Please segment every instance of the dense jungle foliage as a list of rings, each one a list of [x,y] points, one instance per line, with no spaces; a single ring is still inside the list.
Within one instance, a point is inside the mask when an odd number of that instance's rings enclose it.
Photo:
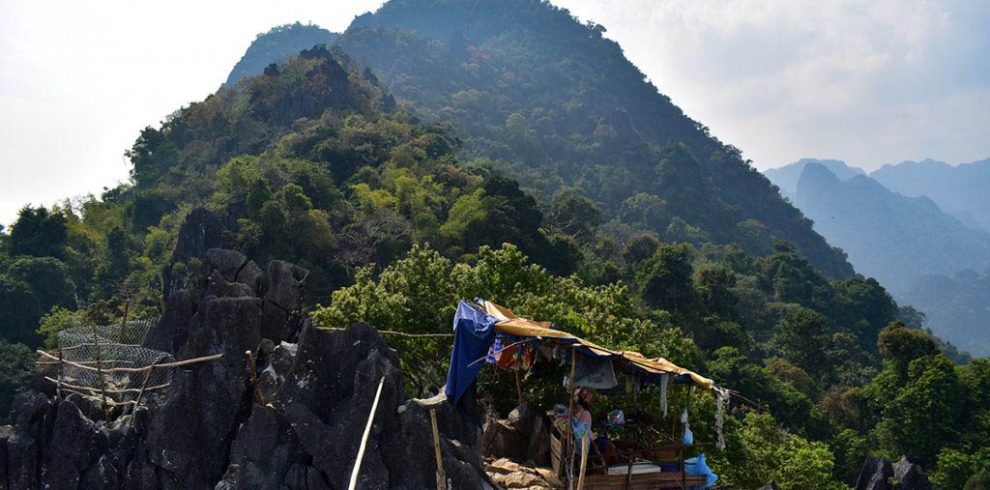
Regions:
[[[398,0],[388,2],[373,14],[360,15],[337,41],[346,51],[372,68],[399,99],[411,102],[428,119],[452,124],[464,140],[462,157],[487,159],[551,205],[555,194],[572,190],[590,199],[601,209],[603,221],[613,221],[611,233],[629,236],[629,227],[650,229],[663,240],[675,242],[737,244],[750,254],[768,254],[776,237],[792,241],[813,264],[831,277],[842,278],[853,273],[842,252],[827,245],[800,213],[782,199],[767,180],[743,159],[739,150],[712,137],[706,127],[688,117],[653,85],[638,68],[626,59],[619,45],[603,36],[606,27],[592,23],[580,24],[566,11],[539,0]]]
[[[170,115],[160,126],[145,128],[127,154],[134,165],[130,183],[50,208],[26,207],[0,237],[1,386],[5,411],[33,360],[31,349],[52,342],[60,328],[119,320],[126,307],[132,317],[161,313],[168,282],[202,266],[195,258],[172,260],[180,225],[200,207],[223,219],[225,244],[260,262],[278,257],[310,269],[308,296],[316,323],[333,328],[364,320],[384,329],[411,332],[448,332],[457,299],[483,296],[533,318],[549,320],[606,345],[667,357],[743,394],[750,402],[733,404],[726,424],[727,450],[708,454],[722,481],[736,488],[754,488],[774,479],[785,489],[840,488],[853,482],[865,456],[907,457],[928,469],[938,488],[960,488],[990,462],[990,360],[970,360],[919,328],[921,313],[897,305],[877,281],[851,274],[840,252],[830,249],[795,210],[775,198],[771,188],[733,151],[710,138],[625,65],[596,71],[597,83],[635,78],[654,105],[618,118],[601,144],[592,142],[611,98],[594,107],[562,81],[560,94],[535,80],[520,88],[547,111],[572,111],[533,125],[526,132],[552,165],[569,168],[541,184],[526,145],[498,128],[483,144],[480,130],[446,125],[430,104],[399,104],[372,72],[337,48],[312,47]],[[408,341],[389,338],[400,351],[412,395],[429,393],[441,384],[450,340]],[[545,28],[584,39],[603,50],[584,53],[581,63],[622,55],[597,26],[577,25],[565,12],[539,2],[524,2],[532,11],[511,20],[521,26],[553,19]],[[692,426],[699,440],[713,440],[714,401],[708,393],[673,390],[673,408],[692,398]],[[561,399],[557,367],[539,362],[524,383],[528,398],[550,403]],[[459,107],[463,114],[448,119],[470,125],[517,118],[492,113],[515,104],[501,99]],[[446,57],[450,46],[406,33],[356,28],[344,35],[380,36],[386,53],[398,38]],[[481,390],[496,394],[503,412],[514,399],[514,381],[488,369]],[[539,51],[523,27],[517,39],[505,28],[483,46]],[[626,406],[655,411],[654,400],[614,400]],[[487,84],[510,78],[502,70],[474,75]],[[436,90],[437,104],[454,107],[461,99]],[[434,78],[434,83],[460,83],[460,72]],[[486,144],[500,147],[505,156],[475,150]],[[542,74],[568,73],[559,66]],[[471,35],[489,35],[480,25]],[[483,54],[470,42],[464,49]]]

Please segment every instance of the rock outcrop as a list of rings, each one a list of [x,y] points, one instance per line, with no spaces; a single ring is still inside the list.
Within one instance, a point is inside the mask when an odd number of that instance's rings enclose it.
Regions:
[[[201,277],[187,277],[186,288],[172,291],[162,320],[147,336],[145,345],[184,359],[222,353],[222,359],[176,368],[167,396],[132,411],[115,411],[107,421],[100,409],[82,398],[57,398],[52,387],[37,382],[34,389],[19,395],[8,426],[0,427],[0,490],[37,488],[250,489],[346,489],[360,440],[379,382],[385,382],[361,469],[358,489],[436,489],[436,466],[429,409],[405,400],[397,353],[389,348],[371,325],[355,325],[341,332],[313,328],[301,310],[307,271],[291,264],[273,260],[264,271],[238,252],[210,248],[197,260],[190,254],[211,240],[209,218],[199,220],[194,244],[181,248],[185,262],[202,262]],[[433,406],[437,412],[448,488],[492,488],[480,458],[481,430],[446,402]],[[244,353],[255,352],[262,404],[255,392]]]
[[[540,466],[546,466],[550,464],[549,429],[547,422],[537,406],[529,402],[524,402],[511,411],[507,419],[497,419],[493,417],[489,417],[485,424],[483,436],[482,453],[487,458],[507,458],[531,463]]]
[[[927,477],[920,468],[903,457],[896,463],[892,464],[889,460],[879,457],[870,457],[864,464],[857,481],[856,490],[930,490],[930,485]]]

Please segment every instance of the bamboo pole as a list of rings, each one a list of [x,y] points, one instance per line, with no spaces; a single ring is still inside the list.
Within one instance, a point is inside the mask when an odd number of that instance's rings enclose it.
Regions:
[[[99,339],[97,327],[94,325],[92,329],[93,333],[95,348],[95,356],[96,368],[100,381],[102,403],[102,407],[105,412],[107,411],[106,382],[106,380],[103,374],[101,359]]]
[[[380,397],[386,376],[382,376],[369,415],[368,419],[359,447],[357,455],[351,475],[348,490],[355,490],[360,469],[366,447],[367,440],[371,431]]]
[[[222,359],[223,353],[206,356],[167,363],[159,363],[156,368],[163,369],[179,367],[204,362]],[[137,368],[122,368],[122,367],[99,370],[79,363],[65,360],[64,363],[70,366],[91,371],[111,373],[125,372],[130,373],[137,373],[146,371],[149,367],[148,366]],[[37,353],[51,359],[57,360],[59,358],[41,350],[36,350]]]
[[[589,437],[588,433],[583,433],[581,439],[581,451],[580,470],[578,478],[577,490],[583,490],[584,480],[589,449]]]
[[[569,403],[565,427],[564,446],[562,449],[562,457],[565,461],[566,466],[566,473],[568,481],[568,486],[573,485],[570,476],[572,472],[573,447],[572,426],[573,421],[575,400],[574,393],[574,379],[576,375],[576,350],[572,349],[571,370],[566,391],[568,391]]]
[[[63,353],[61,349],[59,349],[58,354],[58,377],[56,389],[57,397],[60,398],[62,397],[62,391],[61,393],[62,385],[62,381],[64,376],[63,361]]]
[[[443,466],[441,448],[439,434],[436,411],[435,407],[431,407],[430,410],[433,438],[437,468],[437,490],[446,490],[446,481],[445,472]]]
[[[124,305],[124,312],[122,321],[120,331],[118,335],[118,342],[121,343],[123,342],[124,336],[126,329],[127,321],[129,314],[129,298],[126,298]]]
[[[62,389],[85,390],[91,392],[94,396],[102,391],[96,388],[81,386],[63,382],[62,385]],[[105,390],[108,393],[118,394],[131,393],[140,393],[141,390],[134,388],[129,388],[111,389],[109,388]],[[145,387],[145,391],[152,391],[170,386],[171,382],[157,385]],[[45,375],[44,379],[50,382],[56,383],[59,381]],[[109,399],[107,404],[110,404]]]
[[[158,362],[154,362],[150,367],[146,373],[141,387],[137,397],[135,401],[135,407],[140,404],[141,399],[148,386],[151,375],[156,367],[157,363]]]

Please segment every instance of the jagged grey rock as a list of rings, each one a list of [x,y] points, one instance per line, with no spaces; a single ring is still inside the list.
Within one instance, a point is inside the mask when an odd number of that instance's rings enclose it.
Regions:
[[[859,476],[855,489],[860,490],[930,490],[930,485],[927,477],[918,466],[909,462],[905,456],[894,465],[887,459],[879,457],[871,457],[866,460]]]
[[[207,263],[212,271],[219,272],[226,280],[234,282],[238,273],[248,260],[244,254],[234,250],[218,248],[211,248],[206,251],[204,256]]]
[[[190,288],[172,292],[161,322],[147,335],[145,346],[167,351],[180,360],[223,352],[223,359],[176,369],[166,397],[123,415],[118,409],[110,422],[92,401],[79,398],[57,399],[50,384],[32,383],[33,389],[18,396],[10,425],[0,427],[0,489],[59,488],[116,489],[231,489],[339,490],[345,488],[379,380],[386,379],[361,469],[361,488],[402,489],[436,488],[436,475],[429,410],[406,400],[397,356],[372,326],[356,325],[344,331],[320,330],[303,320],[301,300],[308,272],[291,264],[275,261],[268,265],[268,277],[242,273],[254,262],[248,261],[231,277],[232,264],[241,260],[237,255],[213,249],[198,277],[187,278]],[[491,488],[480,458],[480,430],[447,402],[436,405],[446,474],[453,488]],[[257,402],[243,352],[256,352],[266,405]],[[254,287],[240,281],[247,276]]]

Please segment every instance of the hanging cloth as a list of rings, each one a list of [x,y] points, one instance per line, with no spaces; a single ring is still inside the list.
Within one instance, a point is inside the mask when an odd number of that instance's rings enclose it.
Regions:
[[[445,390],[446,395],[456,405],[474,381],[483,364],[475,361],[486,355],[494,339],[494,326],[497,320],[493,317],[463,301],[458,304],[453,323],[454,335],[454,343],[452,351]]]
[[[660,388],[660,405],[661,411],[664,417],[666,417],[668,412],[668,387],[670,375],[667,373],[661,374],[661,380],[659,384]]]
[[[684,446],[691,446],[693,443],[693,432],[691,431],[688,416],[688,410],[686,406],[683,410],[681,417],[681,421],[684,427],[683,442]]]
[[[725,388],[712,387],[716,394],[716,402],[717,408],[715,416],[715,425],[717,436],[716,448],[719,450],[725,450],[725,440],[723,431],[725,411],[729,402],[729,390]]]
[[[615,375],[611,357],[603,357],[580,355],[575,356],[574,380],[572,385],[568,383],[570,377],[565,375],[564,382],[564,386],[571,386],[584,387],[604,390],[613,388],[618,385],[618,381]]]

